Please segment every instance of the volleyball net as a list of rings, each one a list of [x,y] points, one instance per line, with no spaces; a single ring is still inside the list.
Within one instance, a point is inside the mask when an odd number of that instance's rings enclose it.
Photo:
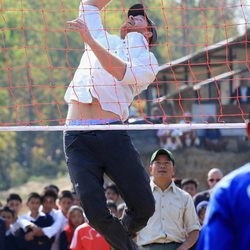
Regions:
[[[180,128],[200,129],[207,128],[246,128],[245,122],[249,119],[250,105],[250,64],[249,60],[250,52],[250,6],[248,1],[236,0],[218,0],[210,1],[188,0],[151,0],[142,2],[145,6],[149,15],[156,22],[158,33],[158,42],[151,47],[160,64],[160,70],[155,79],[148,88],[135,98],[129,110],[129,120],[123,125],[113,125],[112,129],[156,129],[167,128],[171,129]],[[85,48],[79,35],[68,30],[66,23],[78,16],[79,2],[48,0],[29,1],[25,0],[16,1],[12,0],[6,1],[1,0],[0,6],[0,131],[24,131],[93,129],[92,126],[64,126],[67,110],[67,105],[64,100],[65,91],[73,77]],[[135,3],[131,0],[113,0],[111,4],[102,11],[103,24],[111,34],[118,34],[129,7]],[[95,125],[94,129],[111,129],[109,125]]]

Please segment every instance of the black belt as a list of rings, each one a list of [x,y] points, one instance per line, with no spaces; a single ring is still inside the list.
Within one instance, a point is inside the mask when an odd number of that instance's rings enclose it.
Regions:
[[[178,242],[168,242],[166,243],[153,243],[142,245],[142,247],[148,247],[154,245],[165,245],[178,244],[182,244]]]

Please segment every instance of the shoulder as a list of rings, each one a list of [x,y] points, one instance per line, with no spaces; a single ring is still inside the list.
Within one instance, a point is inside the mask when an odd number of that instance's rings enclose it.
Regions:
[[[192,198],[190,194],[180,188],[176,186],[175,187],[175,191],[177,195],[185,201],[192,200]]]
[[[61,210],[54,210],[54,212],[55,216],[59,219],[62,219],[64,216]]]
[[[89,224],[85,223],[83,224],[78,226],[75,231],[78,233],[81,232],[83,232],[89,229],[90,228]]]

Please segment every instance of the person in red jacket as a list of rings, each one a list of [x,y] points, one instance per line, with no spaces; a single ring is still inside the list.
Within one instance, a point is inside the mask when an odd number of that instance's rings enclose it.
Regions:
[[[79,226],[75,231],[70,248],[70,250],[111,250],[110,246],[103,237],[103,236],[99,234],[96,230],[86,223],[83,223],[85,224]]]

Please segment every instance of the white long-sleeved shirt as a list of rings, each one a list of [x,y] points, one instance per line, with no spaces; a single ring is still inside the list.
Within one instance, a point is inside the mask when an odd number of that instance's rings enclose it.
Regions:
[[[80,64],[65,94],[65,101],[68,103],[73,100],[83,103],[91,103],[93,97],[99,100],[100,103],[103,110],[110,111],[120,116],[121,120],[127,120],[129,112],[128,109],[134,98],[136,96],[142,91],[146,89],[151,82],[153,82],[158,72],[158,63],[153,53],[149,51],[148,43],[142,34],[135,32],[128,33],[124,40],[115,35],[112,35],[105,30],[102,23],[99,9],[94,6],[88,6],[80,4],[79,13],[79,17],[85,21],[90,32],[93,38],[99,42],[102,46],[125,62],[127,66],[123,80],[119,81],[104,69],[91,49],[86,43],[85,47],[85,51],[81,59]]]

